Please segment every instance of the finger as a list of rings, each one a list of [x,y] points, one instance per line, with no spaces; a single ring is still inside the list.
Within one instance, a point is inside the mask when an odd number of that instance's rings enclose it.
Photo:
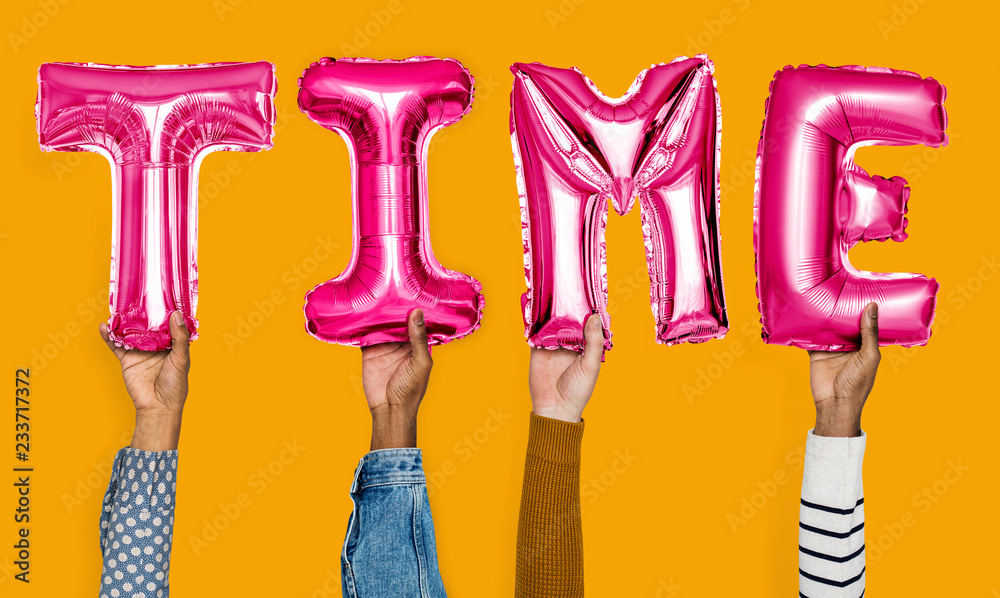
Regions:
[[[588,371],[596,374],[600,369],[604,348],[604,336],[601,323],[601,317],[597,314],[592,314],[585,323],[584,337],[585,335],[585,344],[583,356],[583,364]]]
[[[171,315],[169,321],[169,327],[171,338],[171,352],[170,357],[177,365],[185,368],[189,367],[190,362],[189,347],[190,333],[186,325],[182,312],[178,311],[174,311]]]
[[[408,335],[411,347],[411,353],[415,362],[422,365],[431,363],[431,358],[430,354],[427,330],[422,309],[417,309],[411,310],[407,321]]]
[[[860,352],[867,362],[877,364],[880,358],[879,344],[878,309],[878,305],[873,302],[868,304],[865,308],[861,324],[862,347]]]
[[[106,344],[118,360],[122,360],[121,359],[127,351],[124,347],[117,346],[114,341],[110,339],[108,325],[106,322],[102,322],[99,326],[99,333]]]

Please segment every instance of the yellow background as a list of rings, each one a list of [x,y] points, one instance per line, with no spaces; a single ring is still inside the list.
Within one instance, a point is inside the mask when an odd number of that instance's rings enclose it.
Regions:
[[[205,159],[201,175],[199,340],[192,347],[191,391],[183,430],[171,583],[175,596],[339,596],[339,550],[349,513],[351,473],[368,446],[369,418],[360,387],[359,350],[319,343],[304,332],[301,304],[306,289],[339,273],[350,259],[350,171],[344,142],[297,112],[295,79],[311,61],[351,51],[382,58],[423,54],[459,58],[477,79],[476,108],[458,124],[440,132],[429,165],[431,233],[438,260],[482,281],[487,304],[482,330],[434,352],[435,368],[419,421],[443,575],[450,596],[506,597],[512,593],[516,523],[529,409],[519,296],[524,289],[515,179],[507,130],[512,61],[578,67],[611,97],[623,94],[639,70],[698,48],[714,59],[723,109],[723,262],[731,330],[725,340],[670,348],[654,345],[639,216],[608,218],[609,280],[615,341],[586,417],[583,478],[589,485],[583,500],[588,596],[796,596],[800,450],[814,418],[804,351],[761,344],[757,323],[752,244],[752,180],[751,171],[769,80],[784,64],[863,64],[912,70],[946,84],[952,143],[948,149],[876,148],[861,150],[858,161],[873,174],[907,176],[911,183],[909,240],[857,247],[851,258],[864,269],[926,272],[940,280],[939,315],[929,346],[913,350],[888,348],[863,424],[870,436],[865,466],[869,594],[873,596],[952,596],[994,598],[999,595],[997,497],[996,276],[980,266],[996,257],[996,5],[942,0],[633,2],[590,0],[437,4],[407,0],[384,26],[386,0],[335,4],[230,0],[167,3],[67,1],[47,20],[38,1],[4,2],[2,58],[3,197],[0,218],[0,278],[3,290],[0,360],[12,396],[14,370],[47,351],[52,357],[32,374],[32,584],[13,581],[13,400],[4,403],[0,441],[0,596],[95,596],[99,584],[98,515],[111,455],[128,441],[133,413],[116,363],[95,332],[106,308],[111,210],[108,164],[98,154],[41,153],[33,116],[37,66],[49,60],[149,65],[266,59],[277,65],[279,126],[273,150],[262,154],[216,153]],[[226,528],[197,554],[191,543],[216,519]],[[276,291],[283,301],[263,320],[251,314]],[[252,502],[233,520],[222,513],[243,492]],[[251,316],[259,324],[235,347],[226,343]],[[306,447],[291,463],[277,465],[285,442]],[[613,473],[617,450],[639,459],[622,473]],[[760,507],[733,531],[743,499]],[[908,514],[916,523],[896,539],[888,530]],[[701,371],[703,394],[687,400],[682,389],[698,382]],[[969,468],[962,477],[944,476],[951,460]],[[934,486],[942,496],[926,503],[914,496]],[[24,18],[45,24],[23,37]],[[263,485],[256,470],[282,471]],[[356,41],[357,27],[378,33]],[[326,254],[317,238],[338,245]],[[490,414],[510,416],[498,427]],[[478,450],[461,448],[467,436]]]

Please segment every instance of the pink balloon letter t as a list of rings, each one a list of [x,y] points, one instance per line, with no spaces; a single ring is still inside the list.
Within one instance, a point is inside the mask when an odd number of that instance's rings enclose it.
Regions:
[[[52,63],[41,65],[36,113],[40,146],[46,151],[89,151],[103,154],[113,165],[113,237],[109,325],[111,339],[127,348],[161,350],[170,348],[169,314],[180,309],[194,340],[197,336],[197,210],[198,170],[204,156],[213,151],[257,151],[270,148],[274,113],[275,78],[269,62],[162,67],[130,67],[87,64]]]

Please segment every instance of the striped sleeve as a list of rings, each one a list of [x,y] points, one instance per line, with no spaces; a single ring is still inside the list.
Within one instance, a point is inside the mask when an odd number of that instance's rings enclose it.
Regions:
[[[817,437],[811,430],[807,438],[800,511],[799,550],[800,598],[861,598],[865,591],[864,502],[862,480],[862,467],[866,438],[865,434],[852,438]]]

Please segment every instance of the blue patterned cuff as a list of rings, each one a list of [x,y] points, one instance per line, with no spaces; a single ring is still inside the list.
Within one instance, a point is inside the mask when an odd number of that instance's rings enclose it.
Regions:
[[[124,447],[116,455],[112,469],[111,479],[105,495],[101,520],[101,543],[104,561],[100,596],[110,598],[138,595],[153,596],[166,598],[169,594],[169,570],[174,518],[177,460],[177,450],[153,452]]]

